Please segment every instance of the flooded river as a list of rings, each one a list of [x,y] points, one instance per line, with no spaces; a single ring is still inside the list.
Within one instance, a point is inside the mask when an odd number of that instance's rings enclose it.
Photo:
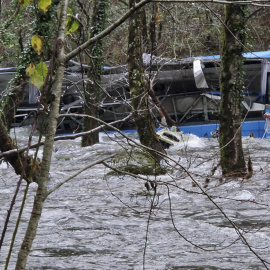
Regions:
[[[248,179],[235,178],[224,181],[220,176],[219,167],[212,177],[211,171],[218,161],[218,139],[199,138],[191,135],[183,144],[168,149],[168,155],[182,166],[176,165],[171,159],[169,163],[175,167],[168,174],[151,179],[157,182],[157,196],[151,191],[152,196],[146,196],[145,179],[138,177],[113,175],[104,177],[110,171],[101,164],[83,172],[54,192],[47,198],[37,234],[27,264],[27,270],[57,270],[61,269],[70,270],[137,270],[141,269],[156,270],[195,270],[270,269],[270,154],[270,140],[255,138],[243,138],[243,144],[246,157],[250,156],[253,163],[253,176]],[[55,146],[50,176],[49,189],[57,184],[93,162],[118,151],[121,148],[118,137],[112,134],[113,140],[102,134],[100,143],[92,147],[80,148],[80,140],[68,141],[58,141]],[[1,232],[5,220],[7,211],[16,187],[18,178],[7,164],[3,162],[0,166],[0,224]],[[31,184],[11,259],[8,269],[13,269],[31,210],[36,188],[36,184]],[[24,189],[23,185],[12,214],[5,240],[0,255],[0,268],[3,269]],[[202,193],[200,189],[193,184],[191,177],[204,189],[209,197]],[[21,142],[28,137],[21,136]]]

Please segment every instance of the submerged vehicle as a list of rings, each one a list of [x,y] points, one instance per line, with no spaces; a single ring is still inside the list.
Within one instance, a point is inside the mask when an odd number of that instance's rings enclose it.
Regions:
[[[172,125],[171,129],[167,128],[162,129],[158,131],[157,132],[158,137],[164,147],[165,148],[169,148],[170,146],[177,145],[183,142],[184,140],[184,133],[181,131],[177,130],[177,127],[173,126]]]
[[[216,55],[178,59],[170,59],[157,57],[144,54],[145,77],[151,84],[156,96],[171,117],[184,133],[193,133],[201,137],[209,137],[211,132],[218,128],[220,96],[219,80],[220,68],[220,56]],[[245,119],[242,130],[244,136],[252,132],[256,136],[262,136],[264,132],[264,124],[263,115],[265,111],[265,104],[269,103],[270,95],[270,51],[244,53],[245,87],[243,101],[243,119]],[[108,122],[122,119],[131,112],[130,96],[128,80],[127,66],[104,67],[101,86],[102,92],[102,99],[99,105],[100,111],[100,117],[103,121]],[[88,67],[74,61],[70,61],[67,66],[63,83],[61,109],[61,114],[81,113],[83,105],[83,87],[87,79],[86,74]],[[30,124],[36,112],[38,101],[38,91],[30,83],[25,89],[25,95],[17,111],[16,120],[16,126]],[[73,116],[64,118],[59,121],[58,132],[70,132],[79,130],[81,125],[80,119]],[[0,68],[0,93],[4,93],[6,86],[14,75],[16,68]],[[156,121],[160,123],[161,119],[155,104],[149,98],[151,112]],[[122,124],[121,128],[134,128],[134,121]]]

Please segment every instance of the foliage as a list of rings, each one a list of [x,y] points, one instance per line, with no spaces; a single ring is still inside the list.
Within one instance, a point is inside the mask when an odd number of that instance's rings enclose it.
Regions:
[[[40,55],[43,47],[42,38],[42,37],[38,35],[34,35],[33,37],[32,35],[31,44],[33,48],[37,53],[39,55]]]
[[[36,88],[40,89],[44,84],[45,79],[47,75],[48,71],[46,64],[44,62],[40,62],[36,67],[32,61],[26,69],[26,73],[29,78],[30,76],[30,83],[34,85]]]
[[[66,25],[66,34],[68,35],[74,32],[79,29],[79,24],[77,20],[70,16],[68,18],[67,16]],[[68,10],[68,14],[72,15],[72,10],[70,7]]]
[[[220,54],[220,33],[222,25],[218,18],[222,19],[224,18],[222,5],[214,4],[209,4],[209,6],[197,2],[195,3],[183,3],[180,5],[176,3],[162,3],[157,13],[158,33],[160,37],[157,44],[159,55],[166,57],[174,57],[178,58],[192,56]],[[38,26],[33,23],[32,9],[36,10],[33,5],[33,1],[29,1],[27,7],[21,10],[17,16],[9,29],[3,28],[4,23],[14,12],[14,8],[10,2],[0,18],[0,46],[2,53],[0,56],[0,61],[5,65],[15,64],[15,60],[19,53],[20,49],[19,38],[25,45],[29,35],[29,24],[34,29]],[[67,18],[67,32],[70,36],[66,47],[73,49],[81,43],[90,35],[88,29],[91,29],[91,17],[93,10],[93,1],[80,0],[76,1],[72,0],[72,11],[68,11],[73,16],[77,15],[77,20],[71,16]],[[250,13],[253,15],[247,19],[249,33],[247,42],[248,48],[254,51],[267,50],[269,47],[269,36],[265,33],[269,31],[268,19],[268,8],[262,8],[250,7]],[[127,42],[127,24],[124,24],[105,39],[104,47],[104,53],[106,64],[109,65],[124,64],[127,58],[126,54]],[[111,7],[108,11],[107,18],[108,23],[114,22],[117,17],[127,10],[127,6],[121,1],[110,0]],[[44,15],[43,23],[48,32],[48,40],[51,40],[56,24],[51,25],[49,24],[45,25],[45,21],[49,21],[47,11]],[[147,20],[148,25],[150,21],[152,12],[151,4],[146,8]],[[87,63],[87,56],[82,52],[80,58],[83,63]],[[56,1],[51,1],[53,6]]]
[[[50,0],[38,0],[38,7],[41,11],[45,12],[49,11],[48,10],[51,5],[52,1]],[[33,0],[22,0],[18,1],[24,6],[22,7],[27,7],[32,1]]]
[[[38,8],[44,12],[47,12],[49,8],[51,5],[52,1],[50,0],[39,0],[38,3]]]

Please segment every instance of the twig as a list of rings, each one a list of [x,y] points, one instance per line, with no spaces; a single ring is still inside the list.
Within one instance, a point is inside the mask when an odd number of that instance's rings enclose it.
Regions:
[[[115,156],[117,154],[112,154],[114,155],[111,155],[107,157],[96,161],[90,164],[77,172],[71,176],[59,183],[54,187],[50,190],[48,191],[46,197],[47,197],[52,193],[59,188],[64,184],[71,180],[86,170],[98,164],[102,163],[106,160],[111,158]]]
[[[27,183],[27,185],[25,189],[23,198],[21,204],[19,215],[18,214],[16,225],[13,234],[11,243],[9,248],[9,252],[7,257],[6,259],[5,270],[7,270],[11,255],[15,240],[19,225],[23,211],[25,204],[27,196],[27,194],[29,187],[29,183]]]

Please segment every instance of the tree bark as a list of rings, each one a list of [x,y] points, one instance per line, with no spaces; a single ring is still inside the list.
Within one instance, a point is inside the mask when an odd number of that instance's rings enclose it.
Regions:
[[[146,87],[146,82],[144,76],[143,60],[142,59],[143,37],[142,33],[143,11],[138,9],[133,15],[130,20],[129,27],[128,52],[128,66],[129,84],[131,96],[132,104],[135,114],[134,112],[135,123],[139,137],[141,143],[146,146],[160,152],[165,153],[163,147],[157,137],[155,130],[153,119],[150,113],[148,106],[148,95]],[[140,1],[130,0],[130,7],[132,7],[135,3]],[[159,161],[160,157],[153,152],[152,151],[152,155]]]
[[[86,90],[84,94],[84,110],[85,114],[93,116],[97,118],[99,114],[98,109],[101,99],[101,91],[100,87],[101,83],[101,77],[103,70],[103,40],[101,39],[90,47],[91,58],[89,64],[90,68],[87,75],[88,75],[89,83],[86,84]],[[107,16],[107,9],[109,4],[108,0],[95,0],[94,5],[94,9],[92,21],[92,27],[91,38],[95,36],[101,32],[105,29],[105,24]],[[89,146],[94,144],[99,141],[99,132],[94,132],[93,134],[82,136],[82,146]],[[83,131],[88,131],[95,128],[100,124],[93,118],[89,119],[84,117],[83,124]]]
[[[64,75],[66,61],[64,57],[65,32],[65,28],[67,12],[68,0],[66,0],[61,2],[60,24],[58,37],[57,42],[57,51],[56,62],[57,66],[56,70],[55,77],[51,91],[51,98],[52,100],[50,108],[50,113],[48,121],[48,128],[45,139],[42,162],[41,164],[40,177],[37,182],[38,187],[33,206],[33,208],[26,232],[21,248],[19,252],[16,266],[16,270],[20,270],[25,269],[27,258],[31,249],[32,244],[36,234],[43,207],[44,201],[47,195],[47,188],[49,177],[49,173],[53,148],[54,140],[55,135],[57,127],[59,113],[59,109],[62,87],[62,83]]]
[[[33,166],[31,157],[27,157],[27,159],[23,153],[14,153],[5,157],[6,161],[8,161],[14,169],[16,174],[21,175],[21,173],[23,177],[28,183],[36,181],[36,180],[38,176],[38,170],[33,170],[32,166]],[[1,151],[4,152],[17,149],[16,145],[14,143],[10,137],[8,132],[4,124],[0,118],[0,139]]]
[[[243,86],[244,86],[243,69],[242,67],[243,63],[243,45],[245,42],[246,31],[245,26],[245,18],[246,6],[233,4],[225,6],[226,26],[224,32],[223,45],[221,57],[222,63],[220,82],[221,94],[220,117],[220,129],[219,127],[220,136],[219,140],[220,146],[220,164],[222,169],[222,173],[224,176],[232,174],[241,174],[246,173],[246,168],[242,146],[241,128],[242,114]]]

